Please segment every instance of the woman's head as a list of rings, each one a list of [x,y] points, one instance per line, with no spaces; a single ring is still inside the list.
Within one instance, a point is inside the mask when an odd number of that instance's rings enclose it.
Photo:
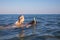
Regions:
[[[22,15],[21,14],[18,18],[19,22],[22,22],[20,23],[24,22],[24,16]]]

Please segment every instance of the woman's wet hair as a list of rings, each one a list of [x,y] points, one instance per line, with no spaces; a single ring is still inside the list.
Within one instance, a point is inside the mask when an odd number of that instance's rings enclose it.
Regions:
[[[19,15],[18,17],[18,21],[19,19],[22,15]]]

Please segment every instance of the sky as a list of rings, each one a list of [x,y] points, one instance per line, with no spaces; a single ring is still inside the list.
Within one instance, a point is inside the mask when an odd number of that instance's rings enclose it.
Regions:
[[[57,14],[58,13],[59,15],[60,11],[60,0],[0,0],[0,14],[6,14],[4,13],[9,14],[9,13],[12,14]]]

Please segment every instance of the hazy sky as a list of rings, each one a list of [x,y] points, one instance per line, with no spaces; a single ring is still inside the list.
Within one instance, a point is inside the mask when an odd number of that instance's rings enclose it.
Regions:
[[[36,13],[40,14],[43,13],[41,14],[46,13],[60,13],[60,0],[0,0],[0,14],[3,13],[1,14],[6,13],[25,13],[23,14],[27,13],[28,15],[28,13],[35,14],[33,13],[37,14]]]

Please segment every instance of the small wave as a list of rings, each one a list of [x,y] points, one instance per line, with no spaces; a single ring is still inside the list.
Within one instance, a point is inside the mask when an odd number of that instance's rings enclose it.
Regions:
[[[13,34],[15,35],[10,35],[2,36],[1,35],[0,40],[9,39],[16,37],[17,37],[17,34]]]
[[[30,34],[32,35],[28,35],[24,37],[16,37],[9,39],[11,40],[18,39],[19,40],[23,39],[28,40],[50,40],[48,39],[55,40],[53,39],[58,40],[60,39],[58,38],[56,38],[58,37],[50,34],[39,35],[37,34]]]

